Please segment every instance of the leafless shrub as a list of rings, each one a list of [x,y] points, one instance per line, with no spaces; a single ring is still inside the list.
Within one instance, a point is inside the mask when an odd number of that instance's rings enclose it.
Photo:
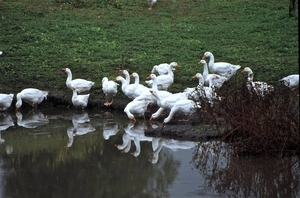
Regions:
[[[223,140],[227,140],[233,144],[234,153],[240,155],[250,154],[253,155],[261,155],[265,154],[272,155],[281,155],[300,153],[299,115],[299,97],[292,91],[289,88],[279,85],[275,87],[274,91],[268,94],[263,97],[256,94],[254,90],[250,93],[246,86],[246,82],[241,79],[236,79],[237,83],[229,83],[218,93],[224,98],[212,107],[209,114],[214,116],[217,124],[217,118],[222,117],[224,126],[227,126],[227,132],[223,135]],[[210,106],[206,106],[209,110]]]

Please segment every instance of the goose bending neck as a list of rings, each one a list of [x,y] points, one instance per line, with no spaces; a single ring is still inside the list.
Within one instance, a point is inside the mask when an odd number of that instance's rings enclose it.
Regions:
[[[16,107],[19,108],[22,106],[22,100],[20,94],[17,94],[17,100]]]
[[[128,82],[128,86],[130,83],[130,76],[127,70],[119,70],[124,74],[125,78],[127,84]]]

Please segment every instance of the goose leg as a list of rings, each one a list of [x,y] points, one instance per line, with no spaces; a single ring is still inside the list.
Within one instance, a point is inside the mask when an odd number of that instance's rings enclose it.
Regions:
[[[105,106],[109,106],[108,97],[106,95],[106,102],[104,104]]]
[[[113,103],[113,97],[110,103],[108,103],[108,107],[109,106]]]

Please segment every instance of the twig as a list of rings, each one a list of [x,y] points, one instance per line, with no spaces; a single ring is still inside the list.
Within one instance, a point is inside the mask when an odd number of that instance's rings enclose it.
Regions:
[[[241,127],[243,125],[241,125],[237,127],[231,131],[226,135],[222,137],[222,141],[223,140],[230,135],[235,131]]]

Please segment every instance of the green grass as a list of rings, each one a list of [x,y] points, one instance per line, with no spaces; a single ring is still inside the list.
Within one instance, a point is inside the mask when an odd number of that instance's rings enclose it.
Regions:
[[[0,59],[0,92],[10,92],[17,93],[23,88],[34,87],[50,91],[50,94],[73,94],[65,86],[66,74],[60,70],[66,66],[72,70],[74,78],[85,78],[95,81],[96,85],[91,91],[91,98],[104,99],[101,87],[101,81],[104,76],[114,80],[122,66],[122,54],[124,58],[124,66],[130,73],[135,72],[139,73],[142,82],[146,79],[153,66],[160,63],[176,61],[182,66],[175,71],[175,82],[170,88],[171,93],[181,91],[187,86],[191,87],[198,83],[192,77],[197,71],[202,73],[203,69],[197,64],[205,51],[213,52],[216,61],[224,61],[250,68],[254,71],[256,80],[262,80],[276,84],[279,79],[290,74],[299,73],[298,38],[298,18],[288,18],[289,1],[271,0],[262,1],[256,0],[221,0],[217,1],[187,0],[159,0],[150,12],[146,0],[75,1],[43,0],[3,0],[0,4],[0,50],[4,52]],[[124,95],[120,92],[117,97],[124,99]],[[240,71],[236,75],[243,75]]]

